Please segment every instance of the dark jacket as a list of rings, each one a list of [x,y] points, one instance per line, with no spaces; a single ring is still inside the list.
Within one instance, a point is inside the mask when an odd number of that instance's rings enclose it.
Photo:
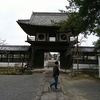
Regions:
[[[58,76],[59,76],[59,70],[58,65],[55,65],[53,68],[53,77]]]

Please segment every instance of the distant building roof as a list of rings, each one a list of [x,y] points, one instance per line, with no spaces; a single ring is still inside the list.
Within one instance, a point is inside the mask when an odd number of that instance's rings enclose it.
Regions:
[[[32,25],[46,26],[54,26],[53,22],[58,22],[64,20],[66,20],[68,18],[68,14],[66,13],[58,13],[44,12],[33,12],[30,19],[28,20],[18,20],[18,22]]]
[[[0,45],[0,51],[26,51],[30,48],[29,47],[28,45]]]
[[[0,51],[6,51],[4,50],[9,51],[27,51],[28,50],[30,46],[28,45],[0,45]],[[92,47],[80,46],[78,49],[79,52],[93,52],[94,48],[95,47]],[[76,50],[76,49],[75,48],[75,50]]]
[[[78,49],[79,53],[80,51],[83,52],[93,52],[94,51],[94,47],[90,47],[80,46]]]

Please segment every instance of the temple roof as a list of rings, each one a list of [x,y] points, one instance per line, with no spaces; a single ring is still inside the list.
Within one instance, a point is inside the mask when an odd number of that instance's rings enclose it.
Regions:
[[[29,47],[28,45],[0,45],[0,51],[26,51],[30,48]]]
[[[49,12],[51,13],[47,12],[33,12],[30,19],[28,20],[18,20],[19,23],[23,23],[33,25],[46,26],[54,26],[53,22],[58,22],[64,20],[66,20],[68,18],[68,14],[66,13],[53,13]]]
[[[28,51],[29,47],[31,46],[28,45],[0,45],[0,51],[6,51],[4,50],[9,51]],[[93,52],[94,48],[94,47],[80,46],[79,45],[78,51],[81,52]],[[76,49],[75,48],[75,50],[76,50]]]
[[[66,13],[58,13],[44,12],[33,12],[30,18],[31,19],[22,20],[18,20],[17,22],[19,25],[27,34],[31,36],[35,36],[37,32],[38,33],[50,33],[51,36],[55,36],[55,33],[58,33],[59,27],[53,23],[56,23],[60,21],[65,20],[68,18],[68,14]]]
[[[78,49],[79,53],[80,51],[83,52],[93,52],[94,51],[94,47],[90,47],[80,46]]]

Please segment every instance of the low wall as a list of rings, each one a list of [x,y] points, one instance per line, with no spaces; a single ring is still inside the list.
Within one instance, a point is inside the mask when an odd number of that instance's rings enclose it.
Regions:
[[[0,62],[0,67],[9,67],[7,66],[12,67],[14,67],[16,65],[20,67],[21,65],[22,67],[22,63],[18,62],[9,62],[11,63],[5,62]],[[23,66],[27,64],[25,63],[23,63]]]

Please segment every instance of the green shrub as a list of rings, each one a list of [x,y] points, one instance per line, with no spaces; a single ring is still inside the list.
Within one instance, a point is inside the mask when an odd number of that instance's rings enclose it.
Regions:
[[[24,73],[25,70],[22,66],[20,69],[19,67],[19,72]]]
[[[9,73],[12,75],[16,75],[18,73],[14,72]]]

